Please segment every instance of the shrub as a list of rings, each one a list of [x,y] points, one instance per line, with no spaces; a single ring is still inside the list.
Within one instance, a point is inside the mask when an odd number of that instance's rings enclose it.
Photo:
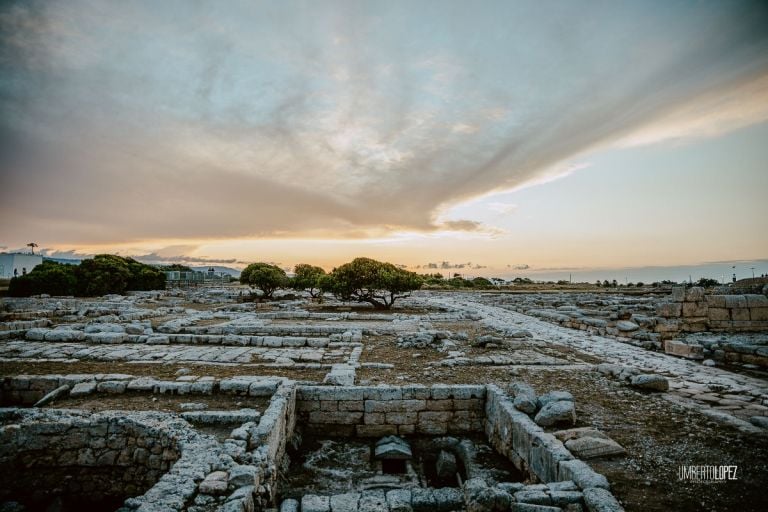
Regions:
[[[26,275],[12,279],[9,288],[9,294],[16,296],[27,296],[39,294],[89,296],[99,296],[109,294],[122,294],[129,290],[144,290],[161,289],[165,287],[165,275],[161,270],[129,258],[124,258],[119,256],[102,254],[82,261],[79,265],[68,265],[46,260]]]

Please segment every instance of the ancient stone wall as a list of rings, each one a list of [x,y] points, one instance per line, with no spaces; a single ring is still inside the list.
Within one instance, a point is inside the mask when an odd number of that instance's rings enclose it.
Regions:
[[[179,457],[176,437],[167,430],[159,428],[151,419],[144,421],[119,414],[73,415],[68,411],[47,411],[27,420],[0,429],[0,476],[4,484],[0,487],[0,501],[22,498],[38,503],[48,501],[57,496],[84,496],[95,502],[116,498],[120,500],[143,492],[154,485]],[[6,416],[17,413],[8,412]]]
[[[659,304],[657,308],[657,315],[667,320],[657,332],[669,333],[710,331],[717,332],[752,332],[768,330],[768,297],[758,294],[736,295],[705,295],[704,289],[699,287],[686,288],[681,286],[673,288],[670,302]]]
[[[389,435],[408,435],[419,434],[434,435],[482,433],[483,427],[486,386],[468,385],[436,385],[431,387],[414,385],[401,387],[387,386],[375,387],[369,386],[345,387],[302,386],[297,389],[297,414],[300,422],[308,432],[319,433],[330,436],[345,436],[378,437]]]

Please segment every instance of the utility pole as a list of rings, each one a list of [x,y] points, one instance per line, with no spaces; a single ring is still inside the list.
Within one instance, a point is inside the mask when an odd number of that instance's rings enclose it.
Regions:
[[[752,279],[756,278],[755,277],[754,272],[754,267],[751,267],[752,273]]]

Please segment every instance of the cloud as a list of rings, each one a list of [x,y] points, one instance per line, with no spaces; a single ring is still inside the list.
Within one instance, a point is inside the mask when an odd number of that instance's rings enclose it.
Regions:
[[[441,223],[440,226],[441,228],[454,231],[478,231],[484,229],[483,224],[479,222],[470,220],[448,220]]]
[[[516,212],[519,208],[517,204],[500,202],[490,202],[487,206],[489,210],[505,215],[511,214]]]
[[[418,4],[329,2],[321,8],[284,2],[263,4],[235,3],[45,1],[4,3],[0,15],[0,113],[0,211],[4,242],[17,246],[31,237],[50,245],[240,238],[362,237],[399,231],[463,230],[493,235],[493,230],[470,220],[440,221],[446,207],[488,193],[544,183],[579,168],[551,171],[593,149],[718,133],[766,119],[765,85],[768,77],[768,6],[763,2],[728,2],[655,6],[647,3],[563,5],[556,11],[535,1],[487,3],[483,9],[457,1],[449,10],[428,2]]]
[[[443,261],[441,262],[433,262],[420,265],[414,268],[420,268],[430,270],[440,269],[441,270],[466,269],[475,269],[475,270],[487,268],[487,266],[479,264],[473,264],[472,262],[460,263],[452,263],[449,261]]]

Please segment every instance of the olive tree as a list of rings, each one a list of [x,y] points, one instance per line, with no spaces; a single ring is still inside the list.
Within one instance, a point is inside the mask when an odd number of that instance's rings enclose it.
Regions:
[[[312,298],[318,297],[322,292],[320,288],[320,280],[326,273],[324,269],[320,267],[307,264],[297,264],[294,269],[294,276],[291,282],[291,287],[295,290],[300,291],[307,290]]]
[[[288,279],[284,270],[275,265],[261,262],[248,265],[241,273],[240,280],[242,284],[247,284],[260,290],[263,298],[271,298],[274,292],[278,289],[287,285]]]
[[[379,309],[388,309],[392,307],[396,299],[409,296],[412,291],[420,288],[423,283],[422,277],[415,273],[404,270],[390,263],[381,262],[368,258],[357,258],[352,261],[334,269],[331,273],[320,279],[321,289],[325,292],[329,292],[341,300],[363,302],[368,303]]]

